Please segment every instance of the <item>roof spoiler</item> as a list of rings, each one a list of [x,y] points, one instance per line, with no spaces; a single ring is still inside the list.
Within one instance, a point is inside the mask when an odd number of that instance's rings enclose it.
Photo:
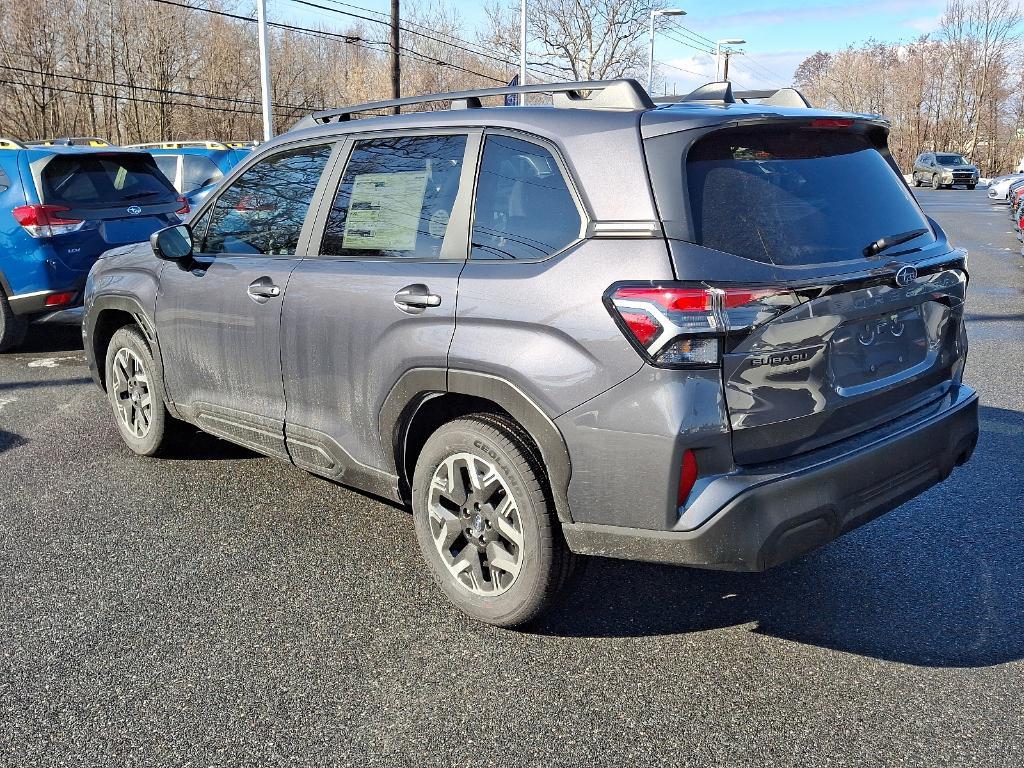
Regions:
[[[673,96],[655,97],[654,102],[663,104],[684,103],[721,104],[742,103],[757,103],[762,105],[795,108],[812,108],[810,101],[797,89],[790,87],[772,90],[733,91],[730,81],[721,81],[706,84],[683,96]]]
[[[293,126],[293,130],[319,125],[350,120],[354,115],[397,107],[428,104],[432,102],[447,101],[450,109],[477,109],[482,107],[481,98],[500,97],[538,93],[552,94],[552,103],[555,108],[567,109],[574,108],[631,111],[645,111],[656,106],[646,91],[636,80],[630,79],[533,84],[433,94],[367,103],[317,112],[301,119]]]

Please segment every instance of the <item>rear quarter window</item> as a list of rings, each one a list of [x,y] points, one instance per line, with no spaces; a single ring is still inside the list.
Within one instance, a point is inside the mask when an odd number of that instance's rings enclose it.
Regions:
[[[905,245],[908,249],[935,241],[926,218],[890,164],[864,134],[847,131],[794,128],[764,129],[723,129],[695,142],[685,161],[685,174],[695,242],[701,245],[757,261],[781,265],[801,265],[846,261],[863,257],[864,247],[881,237],[923,228],[928,232]]]

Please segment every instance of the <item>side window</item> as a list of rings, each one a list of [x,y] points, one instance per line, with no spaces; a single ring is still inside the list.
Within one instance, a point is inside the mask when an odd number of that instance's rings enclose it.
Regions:
[[[555,159],[548,150],[530,142],[501,135],[488,135],[485,140],[476,196],[471,255],[471,259],[538,259],[554,254],[579,238],[581,226],[580,214]]]
[[[208,229],[199,252],[211,254],[224,253],[255,255],[293,255],[297,247],[303,224],[317,184],[332,150],[331,145],[316,145],[280,152],[258,162],[248,169],[220,194],[214,206]]]
[[[185,155],[183,159],[182,192],[186,194],[221,179],[224,175],[217,166],[210,158],[200,155]]]
[[[6,192],[11,186],[10,180],[8,176],[2,168],[0,168],[0,193]]]
[[[357,141],[338,189],[325,229],[320,252],[328,256],[372,258],[440,258],[448,225],[460,186],[467,137],[463,135],[441,135],[381,138]]]
[[[168,180],[177,187],[178,183],[177,170],[179,155],[160,154],[153,156],[157,166]],[[185,191],[182,188],[177,191]]]

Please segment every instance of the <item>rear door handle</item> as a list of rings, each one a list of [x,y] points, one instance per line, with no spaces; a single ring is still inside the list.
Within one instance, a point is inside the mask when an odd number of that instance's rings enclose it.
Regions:
[[[248,286],[247,292],[255,301],[264,300],[280,296],[281,290],[279,286],[275,285],[269,277],[260,277]]]
[[[421,284],[413,284],[401,289],[396,295],[394,301],[396,306],[401,310],[408,313],[415,314],[422,312],[427,308],[440,306],[442,300],[439,295],[430,293],[428,286]]]

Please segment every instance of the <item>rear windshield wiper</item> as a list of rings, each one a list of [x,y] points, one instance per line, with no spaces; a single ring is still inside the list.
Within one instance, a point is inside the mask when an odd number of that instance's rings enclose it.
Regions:
[[[928,233],[928,229],[921,228],[901,233],[884,236],[866,246],[863,250],[864,257],[872,257],[892,247],[906,242]]]

